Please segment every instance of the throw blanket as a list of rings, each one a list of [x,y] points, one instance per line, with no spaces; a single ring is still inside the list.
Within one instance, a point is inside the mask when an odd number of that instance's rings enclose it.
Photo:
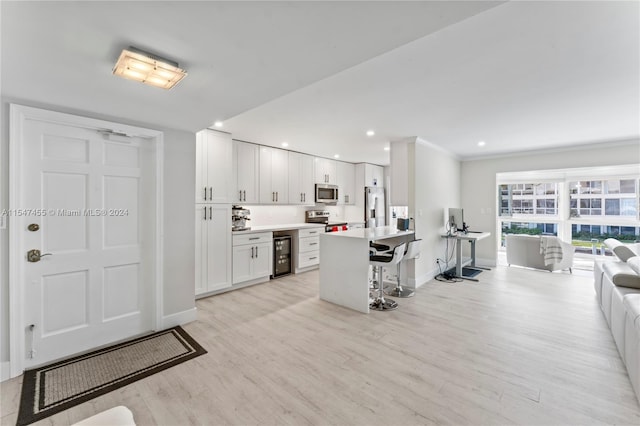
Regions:
[[[562,247],[557,237],[553,236],[540,236],[540,252],[543,256],[545,265],[549,265],[559,263],[563,259]]]

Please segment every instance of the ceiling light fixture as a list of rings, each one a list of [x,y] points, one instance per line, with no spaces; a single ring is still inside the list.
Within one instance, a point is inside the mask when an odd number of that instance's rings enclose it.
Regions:
[[[390,147],[386,146],[388,147],[384,147],[384,151],[390,151]]]
[[[214,124],[214,126],[219,128],[223,127],[223,122],[219,121],[215,121]]]
[[[340,157],[340,155],[339,154],[335,154],[334,157],[335,159],[336,157],[336,159]]]
[[[367,136],[371,137],[375,135],[375,131],[373,130],[368,130],[366,133]]]
[[[477,145],[480,147],[482,147],[486,145],[486,142],[484,141],[479,141]]]
[[[141,82],[149,85],[166,89],[170,89],[183,79],[187,74],[184,70],[178,67],[178,63],[151,54],[132,47],[123,50],[113,70],[113,74],[124,78]]]
[[[288,142],[282,142],[282,147],[287,147],[289,146]]]

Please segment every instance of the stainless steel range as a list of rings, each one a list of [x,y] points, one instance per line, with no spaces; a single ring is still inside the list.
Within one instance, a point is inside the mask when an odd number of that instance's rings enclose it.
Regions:
[[[322,210],[310,210],[305,212],[305,223],[317,223],[325,225],[325,232],[335,232],[348,230],[348,226],[347,222],[330,222],[330,212]]]

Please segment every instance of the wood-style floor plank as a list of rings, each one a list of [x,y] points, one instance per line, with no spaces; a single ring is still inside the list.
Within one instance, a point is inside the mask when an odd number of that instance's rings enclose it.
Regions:
[[[551,273],[520,268],[498,267],[480,274],[480,282],[445,283],[432,280],[419,289],[414,298],[397,300],[401,307],[397,311],[362,314],[318,300],[318,271],[295,275],[197,301],[198,320],[184,327],[209,353],[46,419],[38,424],[64,425],[116,405],[128,405],[139,425],[339,425],[534,424],[640,424],[640,409],[602,313],[596,303],[590,274]],[[2,425],[15,423],[21,378],[2,383]]]

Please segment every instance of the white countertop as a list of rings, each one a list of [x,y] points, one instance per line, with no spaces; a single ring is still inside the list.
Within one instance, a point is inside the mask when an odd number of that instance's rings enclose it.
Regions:
[[[342,238],[353,238],[364,239],[371,241],[403,236],[415,234],[413,230],[401,231],[394,226],[379,226],[381,227],[369,228],[358,228],[345,231],[326,233],[324,235],[333,238],[333,237]]]
[[[252,226],[250,230],[238,231],[233,231],[234,234],[241,234],[263,232],[268,232],[288,230],[292,230],[314,228],[324,228],[325,224],[303,223],[295,223],[293,224],[265,225],[257,226]]]

